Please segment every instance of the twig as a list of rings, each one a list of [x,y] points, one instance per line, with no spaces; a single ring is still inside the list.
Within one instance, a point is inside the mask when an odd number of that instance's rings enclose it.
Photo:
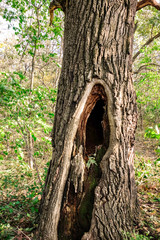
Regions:
[[[23,231],[18,228],[18,232],[19,231],[27,238],[29,239],[27,240],[31,240],[31,238],[26,235]]]
[[[136,11],[137,11],[147,6],[149,6],[149,5],[154,7],[158,10],[160,10],[160,4],[155,0],[141,0],[143,1],[139,1],[137,4],[137,8]]]
[[[29,240],[33,240],[31,238],[26,235],[23,231],[18,228],[17,227],[18,231],[19,231]],[[17,231],[13,230],[16,234],[17,234]],[[18,236],[16,236],[12,239],[14,239]],[[19,235],[19,234],[18,233],[18,235]]]
[[[143,45],[142,46],[133,57],[133,63],[137,57],[141,54],[141,50],[146,46],[147,46],[152,42],[159,37],[160,37],[160,32],[157,34],[153,37],[152,37]]]
[[[149,63],[151,64],[148,64],[140,66],[138,70],[133,72],[135,73],[133,74],[138,74],[141,70],[145,68],[145,69],[150,66],[155,66],[160,68],[160,65],[153,63]]]

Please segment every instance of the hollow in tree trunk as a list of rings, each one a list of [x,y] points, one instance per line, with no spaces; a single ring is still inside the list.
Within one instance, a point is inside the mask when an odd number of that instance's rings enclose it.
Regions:
[[[53,132],[53,155],[48,172],[39,212],[40,216],[37,239],[46,240],[81,240],[91,240],[105,239],[114,240],[124,239],[124,234],[131,231],[137,214],[136,193],[133,164],[134,150],[134,139],[137,117],[136,96],[133,88],[132,75],[132,49],[134,26],[134,17],[136,10],[136,0],[124,0],[120,1],[114,0],[71,0],[61,7],[65,12],[64,52],[62,69],[58,87],[58,93]]]

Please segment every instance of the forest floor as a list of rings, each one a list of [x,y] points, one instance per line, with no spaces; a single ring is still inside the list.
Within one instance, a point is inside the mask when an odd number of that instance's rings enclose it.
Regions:
[[[0,239],[5,240],[33,240],[33,232],[36,227],[35,219],[38,211],[38,208],[41,197],[41,188],[38,180],[36,171],[29,169],[27,163],[26,164],[21,160],[13,160],[13,155],[5,159],[0,161],[0,175],[1,173],[0,185]],[[129,239],[144,240],[150,239],[155,240],[160,240],[160,164],[156,161],[157,157],[155,153],[155,150],[157,143],[154,139],[149,140],[144,138],[142,133],[137,133],[136,137],[135,152],[135,171],[138,194],[140,214],[139,218],[140,220],[138,225],[135,230],[135,234]],[[40,162],[38,163],[40,173],[43,182],[45,177],[48,166],[48,164]],[[47,159],[51,159],[49,155]]]
[[[158,161],[156,161],[158,157],[155,152],[156,147],[157,143],[155,139],[149,139],[144,138],[142,133],[136,134],[135,153],[135,168],[136,178],[138,193],[139,206],[140,210],[140,215],[139,219],[140,219],[139,225],[137,229],[139,233],[144,235],[149,237],[140,239],[151,239],[156,240],[160,239],[160,165]]]

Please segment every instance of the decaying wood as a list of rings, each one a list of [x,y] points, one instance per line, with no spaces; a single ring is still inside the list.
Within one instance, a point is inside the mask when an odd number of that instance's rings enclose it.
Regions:
[[[86,127],[88,119],[97,102],[100,100],[102,100],[104,104],[104,109],[106,105],[107,107],[107,97],[104,89],[102,85],[99,84],[94,86],[89,96],[85,105],[85,107],[81,116],[79,126],[78,125],[77,138],[78,141],[77,145],[81,145],[81,143],[84,147],[84,155],[88,155],[89,153],[93,153],[95,152],[94,148],[92,152],[92,148],[95,146],[90,146],[90,151],[88,146],[86,146]],[[103,135],[108,135],[109,137],[109,125],[107,115],[106,118],[101,120],[103,121],[101,123],[103,126]],[[106,138],[106,144],[105,142],[106,147],[108,147],[108,143]],[[103,144],[103,140],[102,138],[102,142],[98,144],[97,142],[97,145]],[[92,136],[90,137],[95,137],[93,136]],[[108,128],[107,126],[108,124]],[[105,114],[105,111],[104,112]],[[91,129],[90,130],[91,132]],[[105,140],[105,137],[104,138]]]
[[[71,164],[70,171],[68,179],[64,193],[60,221],[59,226],[59,239],[70,239],[75,240],[80,239],[83,235],[84,231],[88,231],[90,226],[92,210],[93,210],[94,196],[94,192],[96,185],[98,185],[101,174],[100,166],[98,162],[101,161],[102,157],[108,148],[109,146],[109,141],[113,143],[113,136],[114,135],[110,136],[110,127],[113,133],[114,133],[113,125],[109,126],[108,118],[112,123],[113,121],[111,111],[108,107],[107,100],[107,95],[110,96],[109,91],[105,86],[103,81],[92,81],[99,84],[94,84],[88,97],[86,102],[77,127],[77,132],[74,140],[74,144],[71,159]],[[97,103],[101,103],[97,105],[103,110],[101,117],[97,123],[97,124],[101,124],[101,128],[104,130],[102,139],[100,142],[95,139],[95,144],[93,147],[93,142],[87,146],[87,130],[88,126],[87,123],[93,112]],[[89,156],[95,154],[93,153],[97,153],[94,160],[98,161],[95,166],[91,166],[88,170],[87,164],[89,160]],[[91,125],[89,130],[95,132],[95,129],[91,129]],[[99,116],[93,115],[94,119]],[[109,99],[110,108],[112,105]],[[106,112],[103,108],[105,104]],[[91,133],[91,137],[95,137]]]
[[[83,147],[82,144],[79,148],[79,150],[75,157],[72,159],[71,164],[71,180],[73,184],[75,193],[80,192],[84,191],[83,190],[83,184],[84,180],[85,168],[86,167],[85,164],[83,156]]]

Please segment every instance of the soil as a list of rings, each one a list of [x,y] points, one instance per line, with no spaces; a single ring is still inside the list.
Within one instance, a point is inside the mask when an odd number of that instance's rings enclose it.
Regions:
[[[155,139],[145,139],[142,134],[137,134],[136,138],[135,147],[135,167],[137,186],[138,192],[138,196],[140,212],[140,219],[139,224],[137,227],[138,233],[149,237],[146,239],[160,240],[160,165],[156,161],[158,157],[156,154],[155,150],[157,147],[157,143]],[[145,239],[147,238],[142,238]]]

